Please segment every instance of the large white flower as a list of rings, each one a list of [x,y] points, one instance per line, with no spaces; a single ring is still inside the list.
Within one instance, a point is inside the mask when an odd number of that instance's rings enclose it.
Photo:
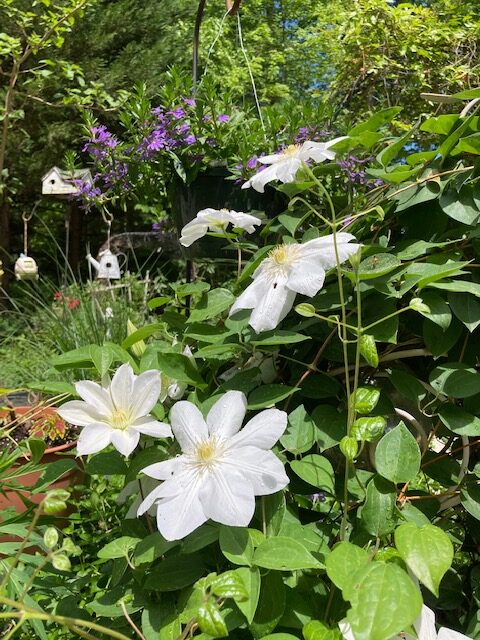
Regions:
[[[322,142],[306,141],[302,144],[296,144],[288,146],[287,148],[276,154],[261,157],[257,160],[265,165],[270,165],[262,169],[245,183],[241,187],[246,188],[252,187],[259,192],[263,193],[266,184],[274,180],[278,180],[284,183],[294,182],[298,169],[307,161],[312,160],[318,163],[335,158],[335,152],[331,147],[342,140],[346,139],[345,135],[331,140],[327,142]]]
[[[157,402],[161,390],[160,375],[158,371],[150,370],[136,376],[129,364],[123,364],[115,373],[110,383],[104,387],[89,380],[77,382],[75,386],[78,394],[83,400],[67,402],[58,409],[58,414],[69,423],[82,427],[77,446],[78,455],[94,454],[111,444],[124,456],[129,456],[138,444],[141,433],[156,437],[172,437],[171,428],[166,424],[160,423],[149,414]]]
[[[270,449],[285,431],[287,423],[287,413],[276,409],[264,410],[253,418],[241,429],[247,406],[246,396],[238,391],[229,391],[214,404],[205,420],[200,411],[193,403],[186,401],[176,402],[170,413],[172,430],[181,447],[182,454],[175,458],[154,464],[143,469],[143,473],[163,482],[145,498],[138,511],[139,516],[157,504],[157,525],[160,532],[167,540],[182,539],[209,519],[231,526],[247,526],[253,517],[255,506],[255,496],[272,494],[284,488],[289,482],[282,463]]]
[[[217,210],[212,208],[207,208],[198,212],[196,218],[183,227],[181,234],[180,242],[183,246],[188,247],[194,242],[205,235],[209,230],[215,232],[222,233],[230,223],[235,227],[243,229],[249,233],[255,232],[255,226],[261,224],[261,220],[253,215],[226,209]]]
[[[241,309],[253,309],[249,322],[257,333],[275,328],[292,308],[297,293],[312,297],[322,288],[327,270],[337,264],[333,235],[329,235],[314,239],[303,244],[296,243],[278,246],[272,250],[255,271],[252,277],[253,281],[238,298],[230,310],[230,315]],[[360,244],[350,243],[355,237],[348,233],[341,232],[336,234],[336,246],[340,264],[358,251]]]
[[[435,615],[433,611],[425,605],[423,605],[420,615],[413,625],[417,634],[417,638],[405,633],[395,636],[390,640],[470,640],[468,636],[442,626],[437,633],[435,623]],[[348,621],[345,619],[339,623],[340,630],[345,640],[356,640]]]

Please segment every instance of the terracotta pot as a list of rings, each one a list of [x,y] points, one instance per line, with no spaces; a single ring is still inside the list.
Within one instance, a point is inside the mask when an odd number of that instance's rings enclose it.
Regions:
[[[17,476],[15,480],[22,488],[16,489],[7,489],[0,493],[0,510],[14,506],[18,514],[24,512],[26,507],[20,496],[23,496],[35,504],[40,504],[46,493],[31,493],[31,489],[35,486],[43,471],[32,470],[27,472],[23,475]],[[43,434],[42,428],[45,424],[46,420],[51,421],[54,417],[59,432],[65,431],[66,426],[53,407],[35,407],[30,406],[0,410],[0,420],[7,416],[11,416],[13,411],[16,417],[31,415],[34,423],[31,427],[31,434],[41,438]],[[47,464],[65,457],[65,453],[73,450],[76,445],[76,440],[46,448],[39,464]],[[49,486],[49,490],[54,489],[64,489],[79,482],[83,476],[83,472],[77,467],[67,472]],[[15,461],[11,468],[17,472],[32,457],[27,451],[23,456]]]

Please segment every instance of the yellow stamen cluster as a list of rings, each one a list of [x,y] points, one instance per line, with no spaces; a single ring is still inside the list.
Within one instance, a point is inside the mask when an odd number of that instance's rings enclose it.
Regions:
[[[114,429],[125,430],[129,425],[130,420],[128,415],[126,411],[122,409],[116,409],[112,414],[109,422]]]

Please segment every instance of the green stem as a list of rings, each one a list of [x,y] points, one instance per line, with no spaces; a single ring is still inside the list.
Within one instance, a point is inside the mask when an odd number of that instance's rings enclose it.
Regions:
[[[392,313],[370,324],[365,327],[363,327],[363,332],[366,333],[370,329],[393,317],[397,316],[406,311],[411,310],[411,307],[405,307]]]

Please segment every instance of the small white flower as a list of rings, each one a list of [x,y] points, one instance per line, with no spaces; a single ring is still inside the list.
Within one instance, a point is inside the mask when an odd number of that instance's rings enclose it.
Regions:
[[[306,161],[311,160],[318,163],[335,158],[335,152],[330,148],[347,137],[343,136],[331,140],[327,142],[322,142],[306,141],[302,144],[290,145],[279,153],[267,156],[261,157],[258,161],[265,165],[271,165],[266,168],[262,169],[243,185],[242,188],[247,188],[252,187],[263,194],[265,185],[274,180],[278,180],[284,183],[294,182],[298,170]]]
[[[437,633],[435,625],[435,615],[433,611],[425,605],[423,605],[420,615],[413,625],[417,634],[417,639],[410,635],[405,633],[395,636],[390,640],[470,640],[468,636],[442,626]],[[344,639],[345,640],[356,640],[350,625],[346,619],[339,622],[339,627]]]
[[[272,494],[284,488],[289,482],[282,463],[270,449],[285,431],[287,424],[287,414],[277,409],[264,410],[253,418],[241,429],[247,406],[246,396],[238,391],[229,391],[214,404],[205,420],[197,407],[192,402],[182,401],[175,404],[170,413],[172,429],[183,453],[178,457],[151,465],[142,470],[144,474],[163,482],[145,498],[138,511],[139,516],[157,504],[157,525],[160,532],[167,540],[182,539],[209,519],[231,526],[247,526],[253,517],[255,506],[255,496]]]
[[[314,239],[303,244],[294,243],[285,245],[280,245],[270,251],[267,258],[263,260],[252,276],[253,281],[239,297],[230,310],[230,315],[241,309],[253,309],[249,323],[257,333],[275,328],[288,313],[292,307],[297,293],[312,297],[322,288],[326,271],[336,265],[336,256],[332,234],[324,237]],[[339,263],[341,263],[357,252],[361,245],[349,242],[355,237],[348,233],[341,232],[336,234],[336,240]]]
[[[226,209],[217,210],[212,208],[207,208],[198,212],[196,218],[183,227],[181,234],[180,242],[183,246],[188,247],[194,242],[205,235],[209,230],[214,232],[221,233],[225,230],[229,223],[236,227],[243,229],[248,233],[254,233],[256,225],[260,225],[261,221],[259,218],[249,214]]]
[[[150,370],[136,376],[130,364],[123,364],[115,373],[109,385],[103,386],[89,380],[77,382],[75,386],[78,394],[84,400],[67,402],[58,409],[58,414],[69,423],[82,427],[77,446],[78,456],[96,453],[111,444],[124,456],[129,456],[138,444],[141,433],[156,437],[173,437],[169,425],[157,421],[149,414],[157,402],[161,390],[160,375],[158,371]]]
[[[182,398],[187,388],[187,383],[174,379],[161,372],[161,390],[159,400],[163,403],[168,397],[172,400],[178,400]],[[187,344],[183,351],[183,355],[187,356],[195,367],[196,366],[194,357],[190,348]],[[177,342],[176,337],[171,345],[175,345]]]

